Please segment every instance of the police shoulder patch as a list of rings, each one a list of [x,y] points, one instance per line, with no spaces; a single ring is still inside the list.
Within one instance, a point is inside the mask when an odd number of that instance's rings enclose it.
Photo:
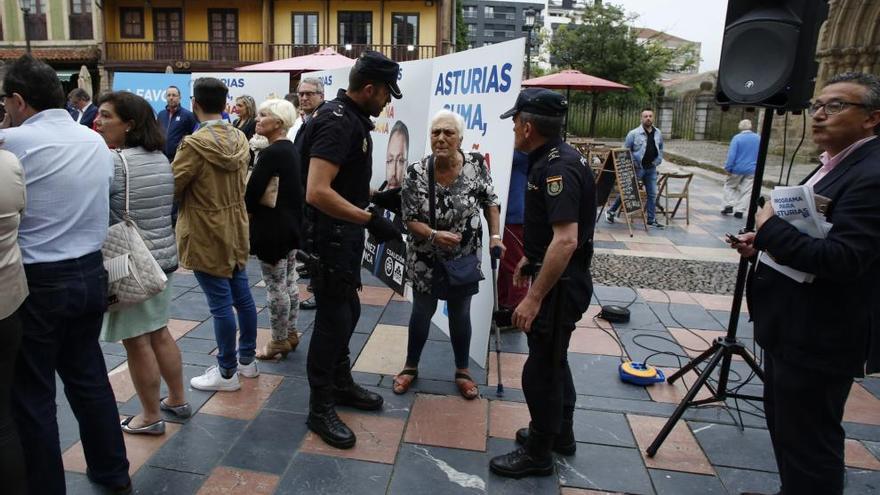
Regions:
[[[546,188],[548,195],[553,196],[557,196],[562,192],[563,188],[563,177],[560,175],[554,175],[556,176],[551,176],[546,179]]]

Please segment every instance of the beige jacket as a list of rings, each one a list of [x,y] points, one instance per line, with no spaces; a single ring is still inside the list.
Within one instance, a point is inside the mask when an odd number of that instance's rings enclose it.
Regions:
[[[28,288],[20,251],[18,244],[18,231],[21,215],[25,208],[26,202],[25,182],[22,168],[16,156],[7,151],[0,150],[0,319],[4,319],[11,315],[21,304],[28,294]]]
[[[177,227],[177,238],[180,266],[219,277],[231,278],[235,268],[243,268],[247,262],[249,249],[248,221],[244,199],[246,173],[250,159],[248,140],[243,133],[230,124],[222,121],[211,121],[192,134],[184,138],[179,147],[172,166],[175,180],[174,195],[179,207]]]

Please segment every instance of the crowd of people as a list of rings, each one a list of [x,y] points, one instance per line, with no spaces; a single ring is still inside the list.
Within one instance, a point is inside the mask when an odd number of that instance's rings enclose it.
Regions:
[[[65,493],[56,410],[56,372],[77,421],[90,479],[114,493],[132,492],[123,435],[164,435],[163,412],[185,419],[194,413],[186,395],[179,350],[168,329],[173,280],[179,267],[191,270],[207,300],[217,345],[217,363],[189,382],[196,389],[231,393],[259,374],[258,359],[284,359],[299,346],[299,267],[308,275],[316,313],[306,364],[310,391],[307,426],[326,443],[340,449],[352,448],[358,439],[336,412],[338,405],[373,411],[383,407],[382,395],[358,385],[352,377],[349,342],[360,317],[359,289],[365,230],[378,242],[402,240],[401,228],[369,204],[399,214],[407,228],[407,277],[414,293],[405,365],[392,382],[392,393],[406,394],[418,377],[419,364],[438,301],[447,302],[454,361],[451,375],[462,398],[474,400],[480,392],[467,367],[471,335],[470,304],[482,278],[479,260],[483,245],[508,265],[510,287],[502,296],[511,324],[527,333],[529,352],[521,377],[531,422],[515,434],[519,448],[490,460],[491,472],[512,478],[549,475],[554,471],[553,453],[574,455],[577,448],[573,426],[576,392],[566,356],[571,333],[592,299],[591,267],[596,209],[595,180],[583,157],[559,137],[568,103],[558,92],[526,88],[502,118],[512,118],[515,149],[513,184],[521,190],[507,215],[507,228],[502,236],[499,199],[482,155],[461,151],[465,125],[460,115],[444,110],[433,116],[429,126],[430,154],[407,164],[408,129],[395,126],[389,140],[386,189],[372,192],[372,121],[393,98],[401,98],[398,63],[367,50],[350,70],[348,87],[326,102],[321,79],[302,78],[294,95],[257,103],[249,95],[236,98],[237,121],[223,117],[229,90],[218,78],[194,80],[192,112],[181,107],[179,88],[167,88],[167,108],[157,115],[143,98],[123,91],[101,94],[94,103],[82,89],[65,95],[53,69],[27,54],[6,67],[0,99],[6,113],[0,128],[0,339],[6,351],[0,358],[0,469],[6,493]],[[765,349],[767,420],[785,493],[843,493],[843,409],[853,378],[880,364],[876,349],[876,298],[880,292],[880,143],[880,79],[850,73],[831,80],[809,110],[823,165],[806,182],[832,201],[826,214],[834,226],[826,239],[807,238],[765,206],[757,212],[756,232],[745,232],[730,242],[746,258],[765,250],[781,263],[818,275],[815,283],[797,285],[761,264],[750,280],[750,304],[758,343]],[[165,287],[136,304],[111,308],[102,249],[111,226],[133,221],[166,281]],[[648,222],[655,226],[652,190],[664,145],[650,110],[643,111],[641,125],[626,137],[648,192]],[[122,342],[142,412],[121,421],[100,346],[100,341]],[[257,313],[246,267],[250,255],[257,257],[266,288],[272,340],[257,350]],[[730,173],[747,177],[754,136],[745,120],[730,152]],[[724,214],[747,212],[747,179],[729,179]]]

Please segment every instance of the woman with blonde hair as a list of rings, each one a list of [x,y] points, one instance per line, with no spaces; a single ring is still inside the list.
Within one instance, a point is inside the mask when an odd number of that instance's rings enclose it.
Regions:
[[[254,98],[248,95],[243,95],[235,99],[235,106],[238,119],[232,124],[237,128],[243,132],[249,140],[254,136],[256,124],[256,106]]]
[[[255,356],[259,359],[273,359],[279,356],[284,357],[299,344],[299,335],[296,328],[299,302],[298,277],[295,267],[295,250],[299,245],[304,195],[300,178],[300,163],[294,145],[287,137],[287,133],[296,117],[296,111],[290,102],[280,99],[270,99],[261,104],[256,115],[255,131],[259,135],[265,137],[269,144],[260,153],[248,183],[245,195],[247,210],[251,216],[250,225],[251,252],[260,260],[263,278],[266,284],[272,340]],[[274,203],[266,196],[267,187],[273,187],[277,176],[277,191]]]

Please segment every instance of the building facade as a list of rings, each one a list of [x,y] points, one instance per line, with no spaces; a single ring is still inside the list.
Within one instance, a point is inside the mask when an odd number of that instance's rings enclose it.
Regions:
[[[463,16],[468,32],[468,48],[475,48],[507,41],[518,38],[526,37],[529,31],[525,26],[525,12],[530,9],[535,12],[536,18],[533,30],[533,36],[543,23],[544,3],[525,0],[462,0]]]
[[[377,50],[398,61],[428,58],[454,51],[453,24],[454,0],[3,0],[0,12],[0,60],[12,60],[25,52],[24,20],[19,2],[29,7],[29,34],[34,55],[50,63],[63,79],[85,64],[94,74],[96,88],[109,89],[112,74],[119,71],[162,72],[169,66],[174,72],[225,71],[244,65],[310,54],[330,46],[346,56],[355,57],[365,49]]]
[[[348,1],[344,0],[154,0],[147,2],[136,0],[105,0],[106,66],[108,70],[156,70],[171,66],[175,71],[228,70],[242,65],[305,55],[330,47],[345,55],[355,56],[365,49],[378,50],[399,61],[431,57],[448,52],[450,46],[451,18],[444,10],[452,9],[453,1],[413,0]]]
[[[660,76],[660,80],[666,80],[686,74],[697,74],[698,72],[701,50],[701,43],[684,39],[667,33],[648,28],[633,28],[634,35],[639,43],[655,43],[668,49],[673,50],[679,50],[679,54],[667,69]],[[696,63],[687,65],[694,57]]]
[[[29,44],[33,55],[45,61],[55,68],[66,89],[71,89],[77,85],[77,76],[83,66],[88,70],[97,90],[97,78],[100,71],[102,32],[102,11],[96,7],[94,0],[3,0],[0,9],[0,62],[12,61],[25,53]]]

